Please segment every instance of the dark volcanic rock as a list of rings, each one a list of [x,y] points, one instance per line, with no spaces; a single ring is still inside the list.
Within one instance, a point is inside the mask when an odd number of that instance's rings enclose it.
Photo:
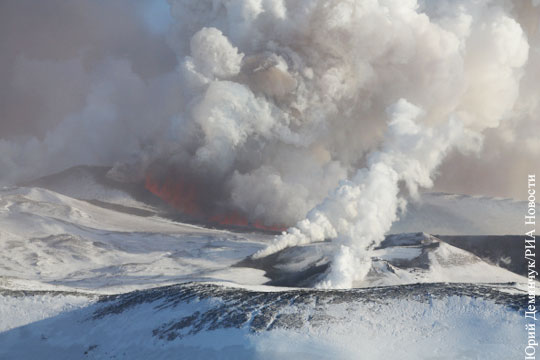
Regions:
[[[201,331],[229,328],[246,328],[252,332],[257,332],[279,328],[292,329],[306,325],[317,326],[338,321],[324,311],[329,305],[344,304],[387,304],[394,300],[403,300],[430,303],[435,299],[456,296],[485,299],[497,304],[505,306],[514,312],[524,308],[527,300],[526,295],[516,295],[501,291],[502,287],[512,288],[513,284],[499,285],[495,286],[471,284],[452,284],[444,283],[418,284],[345,290],[317,290],[305,289],[271,292],[264,292],[233,288],[229,288],[211,284],[189,283],[132,292],[127,294],[102,297],[91,319],[97,319],[122,313],[142,304],[151,304],[156,311],[180,309],[188,304],[197,304],[197,311],[171,320],[154,329],[152,334],[161,339],[172,340],[195,334]]]

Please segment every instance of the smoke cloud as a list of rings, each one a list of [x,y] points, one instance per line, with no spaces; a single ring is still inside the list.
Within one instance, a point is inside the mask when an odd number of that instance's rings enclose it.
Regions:
[[[321,203],[308,213],[307,217],[278,238],[272,245],[254,255],[256,257],[262,257],[287,247],[332,239],[337,245],[339,249],[334,258],[327,280],[320,284],[321,287],[351,288],[354,282],[362,280],[369,270],[371,263],[369,249],[383,241],[386,233],[397,218],[398,209],[406,203],[400,196],[399,182],[404,181],[411,194],[415,197],[419,186],[432,187],[431,174],[441,162],[448,151],[459,141],[463,142],[465,134],[462,124],[457,119],[451,119],[446,125],[439,128],[422,128],[415,121],[422,113],[421,109],[402,99],[388,109],[391,120],[388,124],[388,130],[381,150],[368,155],[368,167],[358,171],[350,181],[344,181]]]
[[[523,198],[521,179],[538,169],[539,144],[540,90],[537,81],[540,69],[540,6],[536,1],[484,0],[474,1],[356,0],[169,0],[168,4],[155,0],[150,6],[168,6],[170,14],[162,23],[171,25],[166,32],[156,19],[148,16],[149,2],[124,0],[102,1],[41,2],[10,0],[0,3],[0,81],[0,184],[16,183],[80,164],[114,166],[109,175],[123,181],[138,181],[188,215],[232,224],[248,223],[266,228],[283,228],[297,223],[259,256],[296,244],[333,239],[338,249],[326,281],[320,285],[346,287],[361,279],[369,267],[368,249],[380,241],[411,194],[434,185],[437,190]]]

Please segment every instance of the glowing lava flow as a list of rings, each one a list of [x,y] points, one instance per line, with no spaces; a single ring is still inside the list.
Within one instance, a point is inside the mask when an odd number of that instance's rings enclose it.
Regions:
[[[229,226],[247,228],[255,228],[259,230],[267,231],[280,232],[286,230],[285,226],[274,225],[270,226],[264,225],[262,221],[258,220],[250,222],[246,216],[237,211],[232,211],[225,213],[220,213],[209,216],[202,211],[202,207],[199,202],[199,190],[196,185],[190,183],[181,178],[168,178],[160,183],[150,175],[146,175],[145,188],[158,197],[178,210],[187,215],[197,218],[202,218],[209,222],[225,226]]]
[[[236,226],[240,226],[245,227],[249,226],[249,222],[247,218],[236,212],[232,212],[227,214],[220,214],[210,217],[209,221],[223,225]]]
[[[191,216],[196,216],[200,215],[200,207],[197,201],[197,189],[193,184],[189,184],[179,178],[173,181],[169,178],[160,184],[147,174],[145,184],[146,189],[177,209]]]

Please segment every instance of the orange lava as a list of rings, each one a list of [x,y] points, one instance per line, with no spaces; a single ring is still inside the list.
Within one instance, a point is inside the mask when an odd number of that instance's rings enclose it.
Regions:
[[[145,188],[172,206],[188,215],[195,216],[200,215],[200,207],[197,200],[197,188],[193,184],[189,184],[180,178],[172,180],[171,178],[166,179],[163,183],[159,183],[149,175],[146,175]]]
[[[245,227],[249,226],[249,222],[247,218],[236,212],[232,212],[227,214],[221,214],[210,217],[209,221],[223,225],[232,226],[238,226]]]
[[[180,177],[173,178],[169,177],[163,181],[160,182],[150,175],[146,175],[145,188],[164,201],[185,214],[191,216],[198,218],[202,218],[209,222],[225,226],[229,226],[245,228],[254,228],[265,231],[269,231],[280,232],[286,230],[286,226],[280,226],[276,225],[270,226],[264,225],[261,221],[257,220],[252,222],[249,221],[247,216],[237,211],[215,214],[210,216],[202,211],[198,198],[199,190],[196,185],[190,183]]]
[[[261,222],[258,220],[257,220],[253,223],[253,227],[254,227],[261,230],[271,231],[278,232],[282,232],[286,230],[287,228],[286,226],[280,225],[275,225],[269,226],[265,225]]]

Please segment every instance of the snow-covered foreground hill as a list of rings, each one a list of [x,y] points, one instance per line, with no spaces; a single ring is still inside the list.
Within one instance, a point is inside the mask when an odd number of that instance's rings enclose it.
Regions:
[[[261,291],[198,283],[190,283],[139,291],[116,296],[96,296],[57,292],[1,292],[2,318],[16,325],[10,329],[5,325],[0,337],[0,358],[25,359],[47,358],[62,359],[374,359],[510,359],[521,355],[522,317],[517,310],[523,307],[524,297],[507,293],[514,289],[467,284],[423,284],[334,291],[311,290]]]
[[[324,276],[335,247],[330,241],[289,248],[260,260],[250,256],[273,240],[273,235],[252,229],[214,229],[177,222],[155,197],[134,185],[125,185],[103,178],[105,171],[82,167],[20,187],[0,189],[0,359],[170,359],[255,359],[383,359],[510,359],[520,354],[525,337],[523,316],[526,282],[521,266],[520,237],[512,236],[469,237],[465,235],[518,233],[510,218],[520,216],[522,202],[426,193],[393,228],[405,233],[390,235],[372,254],[372,267],[366,279],[353,290],[326,291],[309,289]],[[474,219],[498,223],[493,232],[487,232],[488,224]]]

